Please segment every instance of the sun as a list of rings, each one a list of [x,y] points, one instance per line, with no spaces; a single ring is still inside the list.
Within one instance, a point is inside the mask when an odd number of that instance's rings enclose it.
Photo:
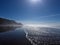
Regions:
[[[36,3],[41,2],[41,0],[30,0],[31,3]]]
[[[27,3],[31,5],[38,5],[42,3],[44,1],[40,0],[27,0]]]
[[[31,0],[31,2],[37,2],[37,0]]]

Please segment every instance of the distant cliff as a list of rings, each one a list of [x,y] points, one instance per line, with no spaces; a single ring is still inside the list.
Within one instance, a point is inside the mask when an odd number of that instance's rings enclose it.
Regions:
[[[16,21],[3,18],[0,18],[0,26],[3,26],[1,25],[6,26],[22,26],[22,23],[17,23]]]

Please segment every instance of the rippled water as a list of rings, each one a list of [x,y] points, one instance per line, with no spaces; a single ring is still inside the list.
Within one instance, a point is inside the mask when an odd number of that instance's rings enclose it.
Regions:
[[[60,45],[60,29],[53,28],[45,27],[38,27],[34,29],[32,26],[32,28],[30,27],[31,28],[26,28],[26,31],[25,29],[27,39],[34,45]]]

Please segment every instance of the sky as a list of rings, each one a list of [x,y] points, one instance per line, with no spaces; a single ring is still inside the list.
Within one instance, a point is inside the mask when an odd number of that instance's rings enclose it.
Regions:
[[[18,21],[18,22],[22,21],[20,22],[27,23],[53,23],[51,24],[55,23],[53,24],[58,23],[56,24],[60,23],[60,0],[38,0],[40,1],[36,0],[38,1],[34,0],[36,1],[30,0],[0,0],[0,17],[5,18],[6,18]]]

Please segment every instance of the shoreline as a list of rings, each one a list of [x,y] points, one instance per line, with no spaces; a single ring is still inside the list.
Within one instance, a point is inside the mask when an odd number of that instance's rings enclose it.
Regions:
[[[26,34],[26,38],[30,41],[32,45],[38,45],[36,44],[28,37],[28,33],[25,29],[24,31]]]

